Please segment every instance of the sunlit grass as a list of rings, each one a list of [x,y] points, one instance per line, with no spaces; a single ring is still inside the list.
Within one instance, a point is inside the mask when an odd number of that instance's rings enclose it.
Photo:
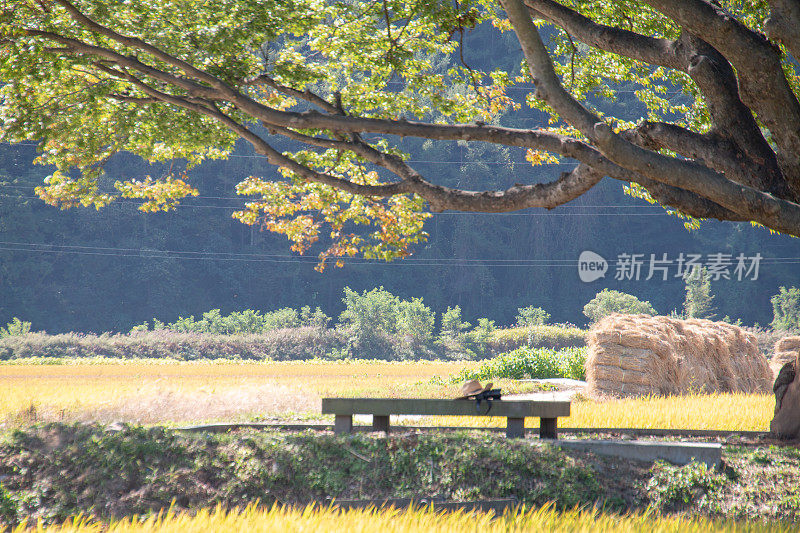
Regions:
[[[462,512],[434,512],[428,509],[384,510],[377,511],[373,509],[341,511],[335,509],[310,507],[298,510],[276,507],[269,509],[249,506],[243,510],[228,512],[220,508],[200,511],[194,515],[168,513],[141,521],[126,519],[108,525],[80,519],[49,527],[34,527],[35,531],[97,533],[106,531],[117,533],[150,531],[186,533],[216,531],[243,531],[266,532],[277,531],[298,532],[303,531],[326,532],[339,531],[424,532],[480,531],[485,533],[528,531],[617,532],[670,532],[693,533],[747,531],[772,532],[790,531],[796,526],[755,522],[740,523],[685,516],[660,517],[647,514],[614,515],[589,510],[558,513],[550,505],[536,510],[503,513],[500,517],[490,513]],[[13,531],[20,533],[29,529],[21,527]]]
[[[588,400],[571,402],[571,417],[558,419],[558,427],[584,428],[646,428],[743,431],[767,431],[773,414],[774,396],[765,394],[701,394],[667,397],[651,397],[598,401]],[[505,418],[465,417],[427,417],[420,422],[435,425],[486,426],[505,427]],[[539,419],[527,418],[525,427],[538,427]]]
[[[320,398],[327,396],[424,397],[451,397],[457,389],[456,385],[437,384],[430,379],[437,375],[449,375],[467,366],[463,363],[435,362],[381,363],[292,362],[280,363],[197,363],[159,364],[137,363],[112,364],[0,365],[0,420],[13,421],[71,420],[126,421],[149,423],[169,421],[186,422],[221,420],[246,420],[255,417],[284,416],[292,414],[310,415],[320,412]]]

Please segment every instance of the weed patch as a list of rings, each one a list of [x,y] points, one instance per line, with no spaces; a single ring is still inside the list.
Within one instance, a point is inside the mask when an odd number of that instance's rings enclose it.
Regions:
[[[707,510],[715,510],[719,508],[720,490],[726,482],[725,476],[710,469],[703,463],[695,462],[679,467],[673,466],[658,460],[652,467],[652,476],[647,485],[647,494],[655,508],[661,510],[674,511],[686,509],[694,505]]]

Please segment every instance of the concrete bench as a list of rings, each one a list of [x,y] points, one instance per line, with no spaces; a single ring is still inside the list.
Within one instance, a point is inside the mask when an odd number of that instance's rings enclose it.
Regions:
[[[373,418],[373,431],[390,432],[390,415],[455,416],[490,416],[507,417],[506,435],[510,438],[524,437],[524,417],[540,417],[540,438],[557,439],[557,417],[570,416],[570,401],[494,400],[489,411],[484,414],[486,403],[481,403],[480,413],[474,400],[417,399],[332,398],[323,398],[322,403],[322,414],[335,414],[334,433],[339,434],[347,434],[352,432],[352,418],[354,414],[371,414]]]

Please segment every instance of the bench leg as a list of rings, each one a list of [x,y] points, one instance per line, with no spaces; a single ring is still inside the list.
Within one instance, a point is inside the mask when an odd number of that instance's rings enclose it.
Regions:
[[[524,418],[518,418],[508,417],[507,419],[506,438],[524,438]]]
[[[352,415],[344,415],[336,414],[335,417],[334,428],[334,432],[336,435],[349,434],[352,432]]]
[[[386,434],[390,433],[390,419],[389,415],[373,415],[373,431],[381,431],[386,433]]]
[[[557,418],[540,418],[540,439],[557,439]]]

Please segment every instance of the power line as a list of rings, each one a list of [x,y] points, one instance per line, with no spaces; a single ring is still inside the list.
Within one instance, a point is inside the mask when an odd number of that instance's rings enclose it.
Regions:
[[[413,159],[405,161],[409,163],[428,164],[476,164],[499,165],[529,165],[529,161],[486,160],[478,159],[477,160],[457,161],[426,160],[424,159]],[[269,157],[258,154],[227,154],[227,158],[261,159],[265,160]],[[580,163],[541,163],[535,166],[576,167]],[[35,146],[34,144],[24,143],[18,143],[16,144]],[[0,143],[10,145],[15,146],[11,143]]]
[[[42,243],[34,243],[14,241],[0,241],[0,245],[9,246],[19,246],[33,247],[27,249],[54,252],[76,250],[80,251],[134,253],[155,253],[184,255],[213,256],[219,255],[248,258],[271,258],[275,257],[285,259],[298,258],[298,256],[283,254],[275,254],[228,252],[196,251],[170,250],[160,250],[148,248],[131,248],[76,245],[65,245]],[[494,259],[446,258],[424,259],[409,257],[406,261],[428,261],[483,262],[487,261],[503,263],[508,262],[545,263],[576,263],[578,260],[568,259]],[[54,251],[48,248],[55,248]]]
[[[226,252],[163,250],[144,248],[131,248],[70,245],[58,245],[9,241],[0,241],[0,251],[73,255],[101,256],[134,259],[156,259],[235,262],[314,264],[318,262],[316,258],[305,256],[296,256],[281,254],[261,254]],[[347,264],[360,265],[401,266],[484,267],[514,267],[539,268],[562,267],[577,268],[578,259],[496,259],[464,258],[419,258],[409,257],[397,262],[386,262],[356,258],[331,258],[331,261],[342,260]],[[800,264],[800,257],[761,257],[761,264]],[[612,268],[622,262],[611,259],[607,262]],[[643,260],[642,267],[646,267],[647,261]]]
[[[119,258],[140,259],[157,259],[236,262],[259,263],[281,263],[314,264],[318,263],[318,259],[309,257],[287,257],[286,259],[194,256],[193,257],[152,254],[143,253],[133,254],[71,250],[48,250],[0,246],[0,251],[11,251],[33,253],[49,253],[73,255],[103,256]],[[577,261],[567,264],[525,263],[495,263],[489,260],[478,263],[467,260],[460,262],[446,262],[434,260],[424,260],[410,261],[410,258],[406,258],[401,261],[387,262],[348,258],[339,258],[333,257],[328,260],[334,262],[338,260],[342,261],[346,264],[359,265],[392,266],[424,266],[469,267],[569,267],[573,268],[577,265]]]

